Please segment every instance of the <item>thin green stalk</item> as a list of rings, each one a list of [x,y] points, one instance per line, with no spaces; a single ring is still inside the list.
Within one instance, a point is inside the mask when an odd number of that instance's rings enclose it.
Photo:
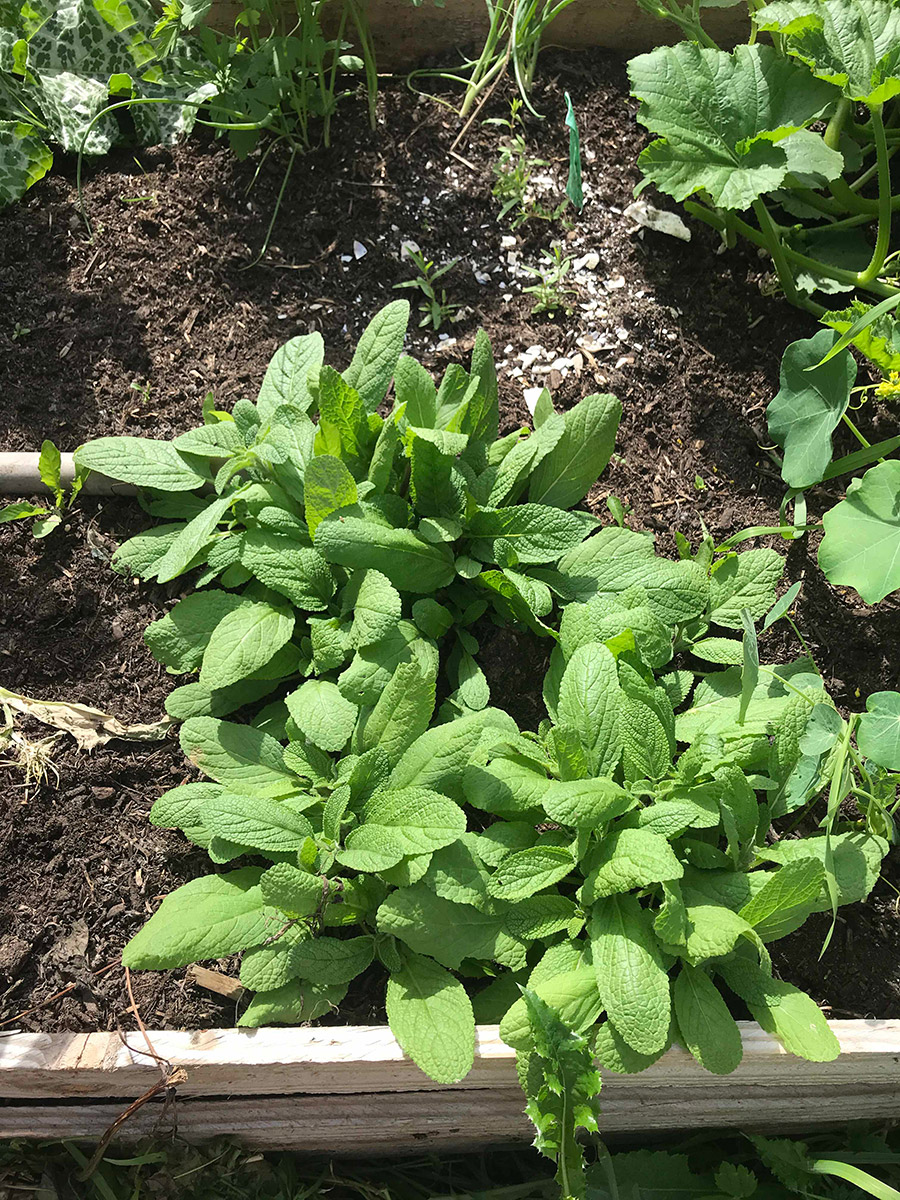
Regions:
[[[858,273],[835,267],[800,253],[787,246],[782,246],[788,261],[824,276],[852,286],[859,286]],[[686,201],[685,208],[687,212],[721,232],[725,230],[725,222],[716,212],[698,203]],[[760,232],[737,216],[733,215],[734,228],[755,245],[769,250],[769,244]],[[877,280],[865,285],[867,290],[875,295],[889,298],[898,294],[898,289],[881,283]],[[798,298],[798,304],[819,316],[826,312],[824,308],[804,298]]]
[[[819,677],[824,679],[810,647],[795,621],[790,615],[786,613],[785,618],[789,624],[800,643],[807,657],[813,665]]]
[[[479,94],[502,68],[504,60],[497,61],[497,49],[502,33],[508,30],[509,12],[500,1],[495,4],[490,0],[485,0],[490,19],[488,33],[481,52],[473,67],[460,111],[460,117],[466,117]]]
[[[333,97],[335,93],[337,84],[337,73],[339,68],[340,48],[343,38],[346,25],[347,13],[347,4],[345,3],[342,12],[336,40],[337,44],[337,49],[333,56],[328,87],[329,94]],[[330,135],[330,122],[331,114],[329,110],[325,116],[323,135],[326,147],[329,143]]]
[[[882,105],[873,105],[870,110],[876,148],[879,198],[878,230],[876,238],[876,244],[869,264],[859,276],[859,286],[865,286],[879,275],[890,247],[892,216],[892,206],[890,164],[882,115]]]
[[[817,1174],[837,1177],[867,1192],[878,1200],[900,1200],[900,1191],[887,1184],[868,1173],[850,1164],[835,1160],[817,1159],[810,1164],[812,1170]]]
[[[869,166],[858,178],[850,183],[850,189],[856,192],[873,178],[877,174],[879,167],[878,161],[876,157],[876,161]],[[900,145],[890,145],[888,152],[888,157],[891,158],[900,149]],[[900,197],[892,197],[892,204],[896,207]],[[885,139],[887,143],[887,134],[885,130]]]
[[[793,274],[784,252],[784,246],[767,207],[760,196],[753,203],[753,209],[773,260],[778,278],[788,300],[794,305],[798,305],[799,299]]]
[[[370,127],[374,130],[376,126],[376,108],[378,92],[378,80],[376,56],[368,21],[363,8],[354,0],[345,0],[355,26],[366,75]]]
[[[851,432],[865,449],[871,449],[871,445],[848,416],[845,412],[841,418]]]
[[[817,531],[822,530],[822,525],[813,523],[799,526],[790,525],[778,526],[759,526],[749,527],[733,535],[716,547],[717,552],[723,552],[731,549],[742,542],[760,536],[770,536],[779,535],[786,538],[790,535],[794,535],[799,530],[800,532]]]
[[[249,269],[258,263],[266,253],[287,186],[296,157],[299,151],[297,145],[292,148],[291,154],[269,223],[265,237],[260,250],[256,257],[239,270]]]
[[[835,746],[825,822],[825,850],[824,859],[826,887],[832,904],[832,922],[821,949],[820,958],[824,955],[830,943],[836,925],[839,896],[834,868],[832,832],[841,804],[847,793],[848,785],[852,783],[846,768],[851,749],[851,739],[856,717],[851,715],[844,727],[841,737]]]
[[[831,197],[822,196],[810,188],[790,189],[803,202],[827,215],[836,215],[845,213],[844,207]]]

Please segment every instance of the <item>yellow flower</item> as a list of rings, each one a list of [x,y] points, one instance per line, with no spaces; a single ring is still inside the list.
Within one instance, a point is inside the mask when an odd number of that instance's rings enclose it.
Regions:
[[[878,385],[875,390],[876,396],[882,399],[900,399],[900,371],[891,371]]]

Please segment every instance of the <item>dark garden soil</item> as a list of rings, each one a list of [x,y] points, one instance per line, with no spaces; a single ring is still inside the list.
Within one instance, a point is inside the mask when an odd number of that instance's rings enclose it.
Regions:
[[[86,169],[85,200],[95,234],[89,241],[78,210],[73,162],[65,162],[0,219],[0,447],[33,450],[48,436],[66,450],[95,435],[119,433],[167,436],[195,425],[208,388],[224,406],[255,392],[272,351],[291,335],[321,329],[332,363],[345,366],[364,323],[412,273],[400,257],[401,241],[412,239],[437,262],[461,258],[444,283],[463,317],[440,332],[416,331],[407,348],[435,372],[466,358],[479,324],[489,331],[500,363],[504,430],[528,418],[522,389],[546,383],[564,408],[591,390],[616,392],[625,406],[616,457],[589,502],[603,516],[610,492],[632,508],[631,525],[656,532],[662,552],[673,552],[673,530],[696,539],[703,523],[720,539],[745,526],[777,524],[783,485],[765,452],[765,406],[777,388],[778,363],[787,342],[813,332],[813,320],[766,294],[767,264],[744,248],[719,256],[714,235],[696,226],[690,243],[637,228],[623,213],[638,177],[634,162],[643,141],[617,59],[596,52],[545,56],[535,102],[548,119],[526,128],[530,152],[548,161],[546,203],[559,203],[568,155],[562,92],[570,91],[581,124],[587,205],[570,229],[533,219],[512,234],[490,192],[499,130],[479,122],[451,153],[459,123],[447,109],[393,81],[384,87],[374,134],[365,124],[362,104],[348,106],[334,126],[338,144],[296,164],[266,259],[254,267],[286,163],[273,152],[248,195],[259,158],[239,164],[222,144],[198,138],[179,148],[121,152]],[[5,770],[0,838],[0,1019],[8,1028],[89,1030],[134,1027],[119,957],[124,943],[168,891],[207,868],[181,836],[148,826],[146,814],[160,792],[191,777],[175,739],[154,743],[114,742],[88,755],[59,740],[43,783],[26,783],[19,769]],[[133,502],[85,500],[65,528],[39,543],[15,525],[0,529],[0,685],[41,698],[78,700],[133,722],[155,721],[173,684],[142,643],[142,630],[178,595],[179,584],[139,588],[108,569],[114,546],[146,522]],[[869,904],[843,910],[830,949],[820,963],[824,918],[775,946],[778,969],[841,1016],[900,1016],[900,876],[895,852]],[[854,709],[869,692],[896,686],[900,649],[897,601],[866,608],[852,592],[829,588],[816,569],[815,538],[790,545],[786,578],[805,578],[798,619],[838,704]],[[542,715],[540,685],[548,648],[534,639],[485,628],[481,656],[497,703],[532,728]],[[233,1022],[236,1007],[174,973],[134,975],[135,1002],[149,1027],[200,1027]],[[518,264],[534,264],[557,236],[574,259],[596,251],[597,266],[580,268],[573,315],[533,316]],[[862,428],[881,438],[894,431],[895,412],[858,413]],[[378,990],[363,988],[348,1020],[378,1020]],[[776,629],[762,643],[770,661],[798,650]],[[486,116],[507,116],[509,95],[496,93]],[[813,519],[838,496],[811,496]],[[520,353],[541,347],[524,371]],[[18,723],[33,738],[49,730]]]

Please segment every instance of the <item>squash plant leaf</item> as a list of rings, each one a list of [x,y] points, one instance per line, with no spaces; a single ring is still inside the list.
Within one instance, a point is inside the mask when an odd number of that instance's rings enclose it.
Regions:
[[[832,584],[854,587],[867,604],[877,603],[900,587],[900,461],[890,460],[872,468],[860,479],[854,479],[848,487],[845,499],[825,514],[823,520],[825,533],[818,552],[819,565]]]
[[[664,192],[681,201],[702,189],[719,208],[746,210],[760,195],[778,189],[792,167],[783,139],[813,122],[834,97],[834,88],[810,75],[798,76],[795,66],[764,45],[740,45],[731,53],[683,42],[674,47],[660,47],[628,62],[632,91],[641,101],[638,119],[652,132],[663,136],[641,152],[639,163],[647,176]]]
[[[900,93],[900,10],[893,4],[878,0],[778,0],[754,12],[753,19],[758,29],[783,34],[787,52],[804,62],[816,77],[838,86],[849,99],[871,105],[881,104]]]
[[[849,404],[851,391],[857,375],[856,362],[847,350],[825,363],[819,361],[837,339],[831,330],[822,330],[813,337],[793,342],[787,347],[781,363],[780,390],[767,409],[769,434],[784,450],[782,477],[791,487],[804,488],[821,480],[832,458],[832,436]]]
[[[860,717],[857,735],[858,746],[861,752],[876,763],[890,771],[900,771],[900,694],[892,691],[884,691],[870,695],[867,700],[867,712]]]
[[[891,302],[884,302],[873,307],[857,299],[853,300],[848,308],[826,312],[820,318],[821,322],[839,333],[844,344],[850,342],[887,374],[893,371],[900,371],[900,322],[896,310],[900,299],[894,297]]]

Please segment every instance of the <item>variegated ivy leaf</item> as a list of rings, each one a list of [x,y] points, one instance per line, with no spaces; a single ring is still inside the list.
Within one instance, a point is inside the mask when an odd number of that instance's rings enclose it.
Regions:
[[[36,130],[31,127],[15,121],[0,121],[0,207],[18,199],[35,183],[43,177],[52,165],[53,155]]]
[[[17,33],[27,44],[27,68],[35,83],[35,101],[53,139],[69,152],[106,153],[119,137],[119,127],[113,115],[88,126],[110,102],[111,81],[124,96],[165,95],[172,98],[173,104],[137,106],[136,127],[150,142],[171,141],[193,126],[196,107],[183,102],[196,96],[194,87],[160,89],[156,50],[150,39],[158,17],[148,0],[130,0],[129,4],[112,5],[101,0],[42,0],[20,6],[16,22]],[[151,117],[140,110],[160,110]]]

